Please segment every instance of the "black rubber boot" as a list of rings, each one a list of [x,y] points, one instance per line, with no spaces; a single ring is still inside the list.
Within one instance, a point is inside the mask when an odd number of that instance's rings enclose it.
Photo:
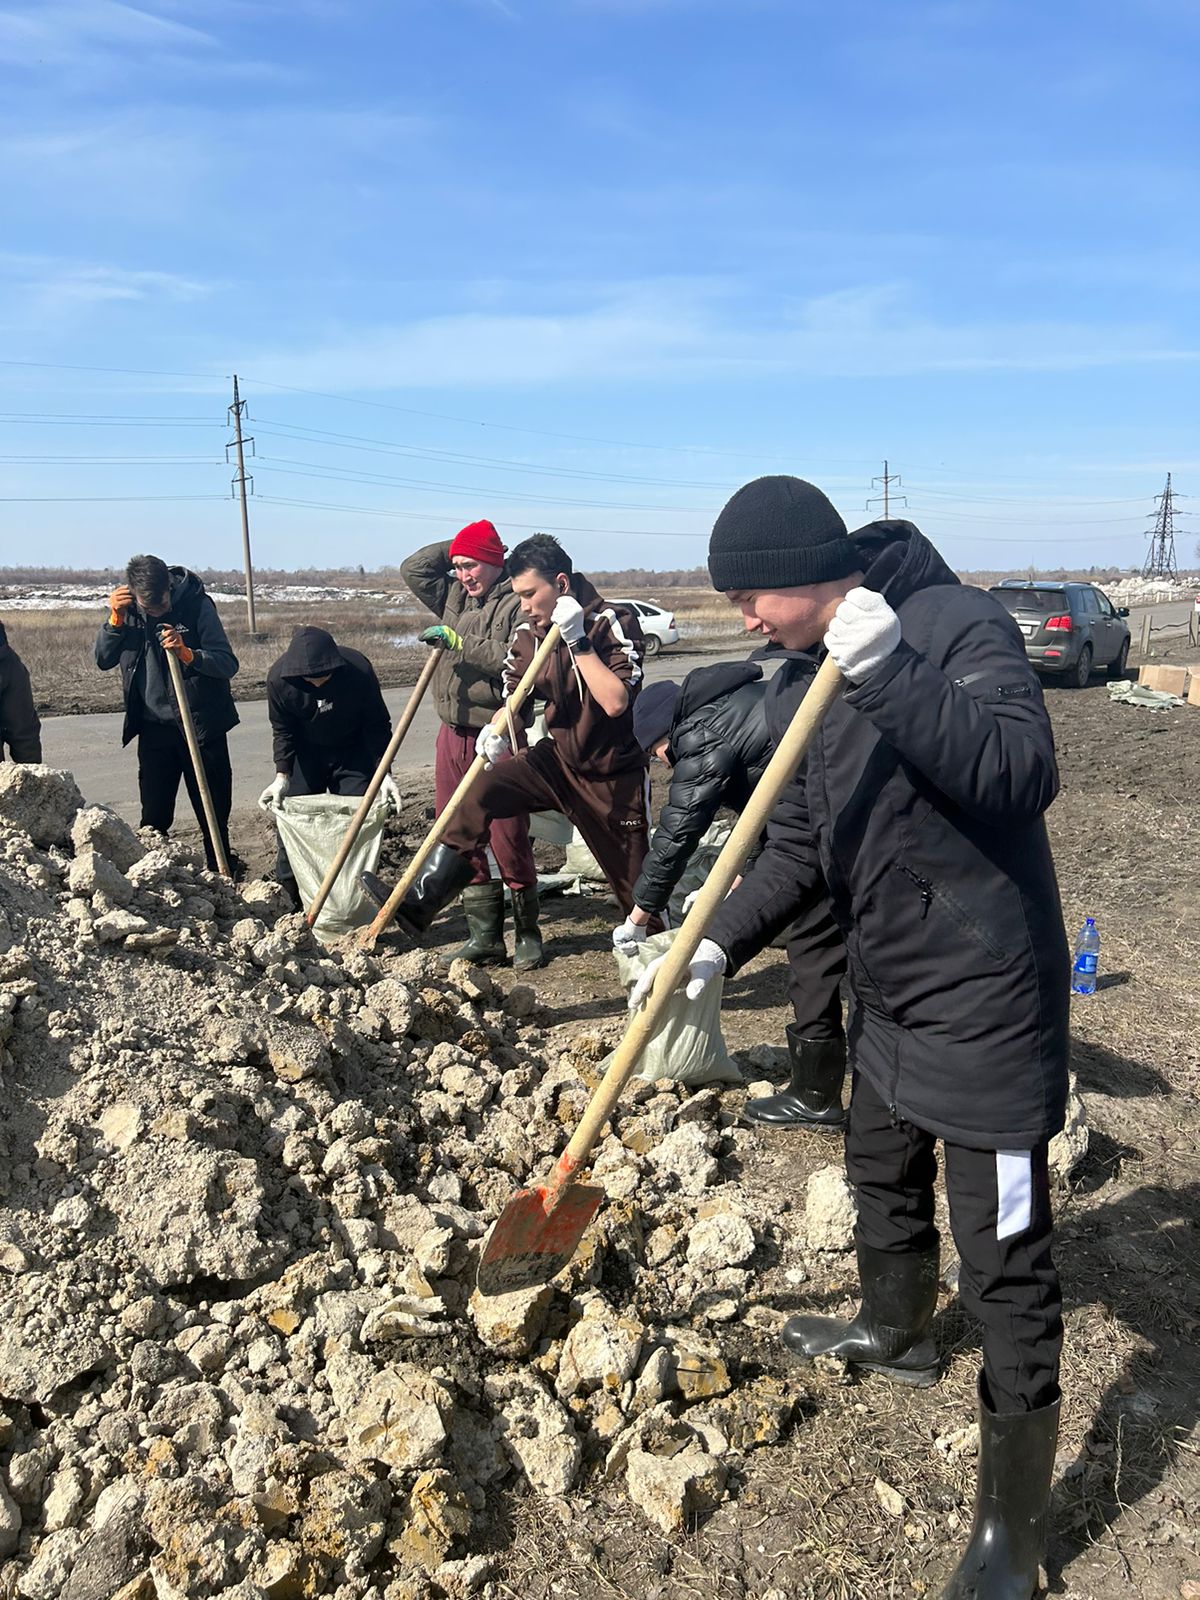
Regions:
[[[439,964],[447,969],[455,960],[463,959],[484,966],[506,963],[507,955],[503,935],[504,907],[504,885],[499,879],[480,884],[470,885],[462,891],[462,905],[469,932],[468,940],[458,949],[439,958]]]
[[[748,1101],[743,1108],[743,1120],[754,1124],[777,1127],[806,1127],[838,1132],[845,1126],[845,1113],[841,1100],[847,1056],[845,1039],[815,1040],[803,1038],[794,1023],[785,1029],[791,1061],[791,1075],[788,1088],[781,1093]]]
[[[532,970],[541,967],[544,963],[543,943],[539,923],[539,893],[536,884],[526,888],[511,890],[516,938],[513,962],[514,969],[520,971]]]
[[[470,882],[475,870],[469,859],[443,844],[437,844],[427,859],[397,911],[392,925],[414,942],[420,942],[436,915],[454,900]],[[378,906],[383,907],[390,895],[390,887],[374,874],[365,872],[359,876],[362,887]]]
[[[937,1349],[927,1332],[936,1308],[939,1281],[937,1249],[903,1254],[884,1253],[859,1241],[857,1247],[862,1305],[852,1320],[806,1315],[791,1317],[780,1335],[787,1349],[795,1356],[810,1360],[819,1355],[833,1355],[867,1371],[880,1373],[913,1387],[932,1386],[938,1375]]]
[[[1031,1600],[1038,1586],[1039,1570],[1045,1556],[1047,1511],[1057,1443],[1060,1401],[1030,1412],[997,1415],[987,1403],[982,1375],[979,1383],[980,1447],[975,1513],[968,1547],[942,1594],[942,1600]]]

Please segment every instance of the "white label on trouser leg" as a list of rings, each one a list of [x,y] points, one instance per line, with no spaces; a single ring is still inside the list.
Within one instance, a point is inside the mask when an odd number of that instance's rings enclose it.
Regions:
[[[997,1203],[997,1238],[1002,1239],[1020,1234],[1028,1229],[1031,1222],[1032,1202],[1031,1153],[1026,1151],[996,1151]]]

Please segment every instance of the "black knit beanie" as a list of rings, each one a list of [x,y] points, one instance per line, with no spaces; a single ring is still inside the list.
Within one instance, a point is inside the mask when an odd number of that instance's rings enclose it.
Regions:
[[[847,534],[843,519],[825,494],[812,484],[795,476],[775,475],[752,480],[737,491],[719,514],[711,534],[708,563],[712,584],[717,591],[779,589],[822,583],[848,576],[861,568],[861,556]]]

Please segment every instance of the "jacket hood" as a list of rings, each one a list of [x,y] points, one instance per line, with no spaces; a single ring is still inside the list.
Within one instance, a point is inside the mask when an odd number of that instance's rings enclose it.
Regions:
[[[701,707],[725,697],[748,683],[761,680],[762,670],[756,661],[749,660],[743,662],[721,663],[693,670],[684,680],[672,723],[672,732]]]
[[[280,674],[287,679],[326,676],[346,664],[331,634],[321,628],[307,627],[296,630],[288,647],[278,663]]]
[[[570,591],[586,612],[591,612],[605,603],[602,597],[591,581],[583,574],[575,571],[571,580]]]
[[[181,604],[198,601],[206,592],[204,584],[194,572],[182,566],[168,566],[170,577],[170,598],[172,610],[177,609]]]
[[[0,621],[0,650],[7,649],[8,645],[7,634],[4,624]]]
[[[918,590],[945,585],[958,585],[959,581],[937,550],[912,522],[902,519],[881,519],[864,526],[850,535],[863,557],[864,586],[884,594],[893,609]]]

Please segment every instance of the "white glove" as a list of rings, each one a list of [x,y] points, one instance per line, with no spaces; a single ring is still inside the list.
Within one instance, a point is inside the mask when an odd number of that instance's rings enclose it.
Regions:
[[[725,952],[713,941],[706,938],[701,940],[689,964],[685,993],[688,1000],[698,999],[707,984],[724,973],[727,963]],[[667,957],[663,956],[652,962],[633,987],[628,1000],[629,1010],[637,1010],[648,997],[654,985],[656,974]]]
[[[690,892],[685,898],[682,903],[681,910],[682,916],[685,918],[698,898],[701,890],[697,889]]]
[[[881,593],[862,587],[857,587],[850,590],[837,608],[824,637],[825,647],[844,676],[853,683],[863,683],[892,654],[901,642],[901,622]]]
[[[612,941],[615,950],[627,956],[634,954],[638,946],[646,939],[648,932],[648,923],[637,924],[627,917],[623,923],[613,930]]]
[[[583,639],[586,629],[584,609],[574,597],[565,594],[556,601],[551,616],[551,622],[557,625],[563,640],[569,647],[573,647]]]
[[[385,804],[391,807],[397,816],[401,813],[401,796],[393,776],[388,772],[382,781],[378,794]]]
[[[490,725],[480,730],[476,740],[476,753],[485,760],[485,770],[490,769],[495,763],[511,752],[507,735],[494,729]]]
[[[278,773],[270,785],[261,792],[258,802],[259,807],[265,811],[280,808],[285,797],[290,789],[290,779],[286,774]]]

